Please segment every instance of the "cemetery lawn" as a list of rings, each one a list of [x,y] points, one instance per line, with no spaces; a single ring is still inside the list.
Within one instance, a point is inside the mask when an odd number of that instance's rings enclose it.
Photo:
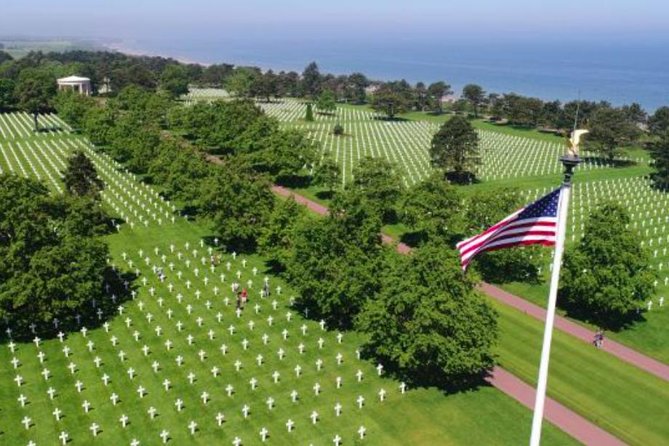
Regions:
[[[134,301],[126,301],[123,314],[110,319],[109,334],[102,328],[68,335],[62,345],[57,338],[41,343],[40,348],[46,355],[45,363],[40,365],[34,343],[20,343],[13,355],[5,342],[0,349],[0,404],[2,415],[0,442],[7,444],[56,444],[61,431],[67,432],[72,444],[129,444],[135,437],[144,444],[160,444],[160,431],[168,430],[171,444],[230,444],[237,435],[247,444],[260,444],[259,430],[265,426],[269,431],[268,444],[332,444],[332,437],[340,434],[346,444],[510,444],[524,444],[529,434],[531,412],[494,388],[483,386],[475,390],[446,395],[435,389],[412,389],[401,395],[398,382],[389,377],[378,377],[373,362],[356,359],[355,350],[362,340],[356,333],[346,332],[340,345],[334,332],[322,331],[317,322],[304,320],[296,313],[288,323],[285,314],[289,309],[290,288],[271,277],[272,288],[282,284],[282,292],[261,300],[256,293],[264,275],[264,261],[257,256],[245,256],[247,264],[227,253],[206,287],[201,276],[209,267],[200,265],[195,256],[190,269],[169,250],[170,243],[186,254],[185,243],[200,250],[199,239],[209,233],[198,224],[180,221],[174,224],[131,229],[126,226],[119,233],[107,236],[114,263],[124,270],[131,269],[121,253],[134,262],[148,282],[134,281],[138,294]],[[232,301],[226,307],[222,296],[230,296],[229,284],[236,269],[243,271],[241,283],[254,279],[249,303],[240,318],[235,315]],[[180,281],[166,266],[167,281],[161,283],[139,256],[139,249],[154,262],[163,264],[153,250],[156,246],[185,273]],[[545,444],[577,444],[567,435],[545,422],[543,440]],[[220,284],[218,275],[228,260],[233,264],[225,283]],[[94,421],[102,429],[94,441],[89,427]],[[33,425],[27,430],[20,423],[24,416],[31,417]],[[366,426],[366,438],[360,441],[356,432],[359,426]],[[214,417],[221,411],[227,420],[219,428]],[[9,360],[15,355],[22,363],[15,372]],[[199,426],[192,437],[186,425],[192,420]],[[333,407],[338,401],[343,405],[341,416],[336,418]],[[287,419],[295,420],[295,429],[289,434],[285,426]],[[322,385],[321,395],[315,396],[312,387],[316,381]],[[17,400],[21,393],[30,401],[23,409]],[[314,426],[308,417],[315,409],[320,419]],[[246,421],[241,412],[244,403],[252,409]],[[292,403],[289,393],[294,389],[299,393],[298,403]],[[355,405],[358,395],[366,397],[362,410]],[[13,380],[17,373],[25,379],[20,389]],[[388,392],[385,401],[380,402],[377,393],[382,388]],[[65,415],[58,422],[52,414],[57,407]],[[362,382],[356,382],[355,373],[359,369],[365,373]],[[304,367],[299,379],[293,370],[297,363]],[[52,373],[47,382],[40,374],[45,367]],[[335,376],[343,377],[342,389],[335,388]],[[258,378],[258,388],[251,391],[249,379]],[[86,414],[81,406],[86,399],[93,409]],[[131,420],[125,429],[119,420],[123,414]],[[57,390],[53,401],[46,394],[50,386]],[[174,405],[178,397],[185,405],[180,413]],[[116,406],[109,400],[113,392],[121,398]],[[314,364],[319,357],[325,361],[321,372]],[[153,406],[159,414],[152,420],[147,412]],[[244,364],[238,373],[232,364],[238,359]],[[72,351],[67,359],[61,350],[66,344]],[[268,397],[276,399],[272,410],[265,404]],[[344,362],[338,366],[334,358],[341,351]],[[71,361],[77,366],[74,375],[66,368]],[[278,348],[286,349],[283,361],[276,354]],[[235,391],[229,398],[224,387],[232,385]],[[214,284],[221,285],[218,297],[211,291]],[[85,384],[81,394],[75,388],[75,381]],[[200,398],[204,390],[210,395],[205,405]],[[204,290],[199,300],[193,295],[195,288]],[[326,342],[320,351],[316,341],[321,336]],[[307,346],[304,355],[298,352],[297,343]],[[276,369],[281,375],[277,384],[271,375]],[[219,350],[222,342],[229,347],[225,356]],[[181,367],[174,362],[179,354],[185,359]],[[248,351],[241,346],[244,337],[250,341]],[[255,363],[258,353],[264,356],[262,366]],[[197,278],[193,269],[198,264],[203,272]],[[136,390],[140,385],[147,390],[142,398]],[[187,279],[195,283],[190,290],[183,285]],[[177,303],[176,292],[183,293],[183,303]],[[162,388],[164,379],[170,380],[169,391]],[[177,288],[171,293],[166,285],[172,281]],[[163,342],[173,340],[173,347],[168,351]],[[288,340],[282,340],[282,329],[288,329]],[[127,355],[124,362],[117,356],[122,349]],[[92,360],[97,356],[102,359],[99,369]],[[106,374],[111,379],[105,387],[101,377]],[[194,345],[188,345],[187,335],[194,335]],[[178,330],[176,320],[184,322],[183,332]],[[88,352],[87,341],[94,342],[93,352]],[[207,352],[204,361],[197,356],[200,350]],[[223,313],[221,324],[216,321],[216,312]],[[152,370],[153,361],[160,363],[157,373]],[[237,328],[232,336],[227,330],[231,324]],[[189,384],[188,373],[196,375],[193,384]],[[275,319],[271,327],[266,319],[271,314]],[[272,299],[279,301],[276,311],[271,306]],[[307,325],[306,336],[301,334],[302,323]],[[132,339],[135,329],[139,334],[139,342]],[[247,324],[251,319],[257,324],[252,330]],[[150,349],[147,357],[142,351],[144,344]],[[203,317],[203,325],[199,328],[196,317]],[[111,336],[116,336],[118,345],[112,346]],[[252,267],[260,269],[257,276],[252,275]],[[131,318],[131,327],[126,327],[125,318]],[[159,337],[155,331],[159,325],[163,329]],[[135,373],[131,379],[127,372],[131,367]],[[209,339],[209,329],[214,331],[214,340]],[[212,366],[221,370],[213,377]],[[172,319],[166,314],[168,308],[173,310]],[[258,314],[253,310],[256,303],[260,305]],[[267,346],[261,337],[268,333]],[[206,309],[206,300],[211,301],[211,309]],[[187,305],[192,305],[192,314],[188,314]]]
[[[630,444],[646,445],[664,443],[669,436],[669,425],[662,420],[669,402],[669,383],[590,346],[555,329],[553,336],[548,387],[549,395]],[[496,302],[491,302],[499,313],[500,339],[498,350],[499,364],[530,384],[535,385],[537,375],[544,323],[530,318],[518,311]]]

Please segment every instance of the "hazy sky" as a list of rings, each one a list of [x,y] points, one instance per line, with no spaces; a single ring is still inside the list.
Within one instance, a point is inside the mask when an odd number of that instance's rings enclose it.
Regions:
[[[186,36],[240,34],[258,37],[298,38],[303,36],[330,38],[348,37],[370,34],[388,33],[388,38],[404,38],[441,35],[464,38],[526,38],[534,35],[556,38],[595,38],[628,37],[653,40],[669,38],[669,0],[423,0],[247,0],[12,0],[0,0],[0,34],[79,36],[118,38],[152,38],[169,34]]]

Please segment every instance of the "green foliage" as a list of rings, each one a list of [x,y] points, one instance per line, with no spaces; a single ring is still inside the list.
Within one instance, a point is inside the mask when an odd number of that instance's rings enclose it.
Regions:
[[[330,90],[324,90],[320,95],[316,103],[316,108],[320,111],[326,113],[334,113],[336,110],[336,101],[335,94]]]
[[[164,140],[159,143],[157,156],[150,161],[148,169],[149,178],[152,182],[161,186],[162,193],[173,200],[190,203],[196,200],[199,193],[200,182],[206,179],[210,173],[211,167],[196,150],[183,146],[172,140]]]
[[[474,84],[468,84],[463,87],[462,96],[470,103],[474,110],[475,117],[478,117],[479,107],[483,102],[485,98],[485,93],[482,87],[478,85]]]
[[[45,70],[31,69],[24,69],[21,73],[16,88],[15,94],[18,101],[19,108],[33,115],[34,120],[35,132],[38,128],[37,115],[50,110],[52,101],[56,94],[56,79]]]
[[[353,179],[350,187],[354,189],[364,196],[368,201],[370,205],[382,218],[384,222],[391,220],[393,216],[395,207],[404,190],[403,182],[396,165],[385,158],[364,157],[360,159],[352,171]]]
[[[83,130],[93,144],[104,147],[110,144],[112,139],[112,131],[115,121],[115,115],[110,109],[99,107],[93,107],[85,112],[82,124]]]
[[[309,309],[310,317],[325,319],[329,325],[345,328],[351,327],[354,319],[367,299],[371,298],[378,289],[382,253],[380,233],[381,222],[377,214],[370,209],[370,205],[363,196],[354,192],[349,191],[336,194],[328,217],[312,221],[304,221],[296,229],[292,253],[286,264],[288,277],[300,296],[298,304]]]
[[[305,217],[305,211],[303,206],[296,203],[292,197],[278,203],[274,208],[270,216],[266,225],[262,228],[258,243],[260,250],[277,269],[284,269],[294,247],[296,229]]]
[[[316,99],[320,94],[322,87],[322,78],[318,67],[315,62],[312,62],[304,69],[301,82],[302,92],[305,97],[312,99]]]
[[[308,103],[306,108],[306,112],[305,119],[307,122],[314,122],[313,107],[311,103]]]
[[[63,91],[58,93],[55,99],[54,104],[59,117],[67,122],[74,130],[79,130],[83,127],[86,114],[91,108],[95,107],[95,100],[88,96],[81,95],[72,91]]]
[[[244,98],[249,98],[252,94],[252,89],[256,73],[251,69],[243,67],[239,67],[234,70],[234,73],[227,78],[225,82],[225,87],[229,92],[237,97]]]
[[[319,164],[315,168],[314,174],[312,180],[313,184],[325,187],[332,193],[341,183],[341,170],[337,162],[332,157],[328,156],[321,160]]]
[[[63,174],[63,181],[68,192],[73,195],[80,196],[87,196],[95,198],[99,198],[99,193],[104,187],[103,181],[99,178],[96,170],[93,164],[87,156],[82,151],[76,151],[68,158],[66,168]]]
[[[430,244],[418,249],[410,256],[395,257],[393,263],[383,278],[381,290],[377,298],[368,301],[357,320],[358,326],[370,337],[365,347],[384,364],[389,365],[407,379],[421,385],[439,385],[457,388],[483,375],[494,364],[492,350],[497,338],[496,313],[474,290],[475,280],[462,274],[456,252],[440,244]]]
[[[189,77],[187,69],[181,65],[173,64],[165,67],[161,74],[159,82],[160,88],[169,93],[172,98],[177,98],[188,93]]]
[[[622,146],[633,143],[638,138],[640,131],[634,123],[629,121],[625,113],[620,109],[605,107],[597,109],[592,115],[588,125],[590,132],[586,137],[586,142],[588,148],[599,153],[611,161],[621,153]]]
[[[441,174],[435,173],[426,179],[410,188],[403,197],[400,204],[400,221],[409,227],[412,231],[417,232],[423,241],[434,241],[441,240],[447,243],[452,241],[454,235],[458,234],[463,206],[462,199],[456,188],[448,183]]]
[[[650,256],[648,251],[639,245],[639,235],[628,227],[631,218],[619,204],[605,203],[592,213],[585,229],[585,235],[576,248],[566,252],[563,265],[559,301],[573,313],[608,328],[619,328],[629,322],[653,291],[653,282],[656,276],[650,265]]]
[[[396,115],[409,111],[409,100],[407,96],[404,92],[398,90],[390,85],[386,84],[381,87],[373,94],[371,104],[372,108],[376,111],[385,114],[389,119],[393,119]]]
[[[455,116],[443,124],[440,129],[434,136],[431,143],[430,152],[431,166],[442,169],[457,182],[464,182],[472,179],[475,175],[476,167],[481,163],[478,144],[478,135],[468,120],[460,116]]]
[[[445,96],[453,93],[449,85],[442,81],[438,81],[431,84],[427,87],[427,92],[431,99],[431,103],[433,110],[439,114],[443,112],[442,103],[441,99]]]
[[[360,105],[366,101],[366,93],[365,89],[369,86],[369,81],[365,75],[361,73],[352,73],[348,78],[345,86],[344,87],[344,95],[347,100]]]
[[[657,139],[650,143],[650,153],[653,160],[653,165],[656,170],[655,181],[665,187],[669,186],[669,127],[661,134],[659,134]]]
[[[261,233],[263,226],[267,223],[274,205],[274,197],[269,188],[269,184],[263,178],[256,178],[228,167],[216,169],[209,178],[201,182],[200,191],[196,205],[202,215],[206,217],[211,221],[216,232],[224,244],[231,248],[243,250],[252,249]]]
[[[669,128],[669,106],[664,106],[657,109],[653,115],[649,118],[648,123],[649,129],[653,134],[658,135],[665,133]]]
[[[333,134],[336,136],[340,136],[344,135],[344,127],[339,123],[338,123],[334,126],[333,130]]]
[[[309,139],[303,131],[295,129],[275,130],[264,139],[261,150],[254,152],[247,157],[250,161],[250,165],[255,171],[268,174],[273,180],[281,184],[292,179],[300,174],[304,167],[313,165],[316,158],[316,143]]]
[[[6,79],[0,78],[0,112],[9,110],[13,109],[16,105],[16,99],[14,93],[16,87],[15,82],[11,79]]]
[[[252,89],[255,96],[262,97],[268,102],[270,101],[270,97],[279,95],[279,87],[278,78],[271,69],[265,73],[256,75]]]
[[[89,237],[96,231],[94,219],[82,219],[80,212],[95,205],[84,199],[72,199],[61,196],[51,197],[45,187],[32,180],[4,175],[0,177],[0,201],[4,204],[0,209],[0,317],[7,317],[15,327],[25,330],[29,323],[44,324],[57,317],[63,322],[70,320],[79,312],[85,311],[93,298],[101,301],[103,295],[103,279],[108,253],[106,245]],[[93,214],[86,213],[87,218]]]

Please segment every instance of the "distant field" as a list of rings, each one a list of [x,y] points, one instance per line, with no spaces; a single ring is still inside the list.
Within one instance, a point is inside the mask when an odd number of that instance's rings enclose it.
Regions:
[[[15,58],[19,58],[23,57],[32,51],[53,52],[62,52],[76,50],[91,50],[102,49],[102,46],[93,42],[64,40],[0,40],[4,47],[2,50],[8,53]]]

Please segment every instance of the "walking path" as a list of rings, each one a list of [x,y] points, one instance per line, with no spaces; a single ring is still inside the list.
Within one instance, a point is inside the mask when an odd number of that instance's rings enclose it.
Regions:
[[[602,348],[614,356],[662,379],[669,381],[669,366],[610,339],[606,339]],[[546,313],[545,309],[522,298],[511,294],[493,285],[484,282],[478,288],[493,299],[517,309],[538,320],[544,321]],[[556,328],[577,338],[587,343],[593,343],[595,332],[556,314],[555,323]],[[328,211],[327,207],[321,205],[309,199],[281,186],[274,186],[273,190],[276,194],[287,197],[292,195],[298,203],[305,205],[311,210],[325,216]],[[405,255],[411,252],[411,247],[403,243],[397,243],[397,251]],[[382,234],[383,243],[390,244],[395,243],[394,239],[386,234]]]
[[[545,404],[544,418],[577,440],[587,445],[616,446],[626,444],[619,439],[552,399],[547,397]],[[515,376],[500,367],[496,366],[493,370],[492,375],[485,380],[492,385],[532,410],[534,402],[536,390]]]

